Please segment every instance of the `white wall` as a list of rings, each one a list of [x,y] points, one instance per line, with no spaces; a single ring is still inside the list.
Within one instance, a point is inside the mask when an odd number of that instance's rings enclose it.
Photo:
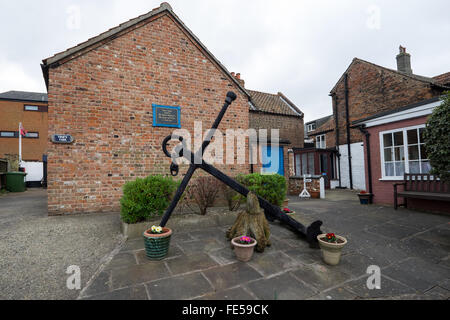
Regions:
[[[22,161],[22,165],[25,169],[25,173],[27,173],[26,177],[26,181],[41,181],[43,178],[43,162],[28,162]]]
[[[351,144],[352,168],[353,188],[359,190],[366,190],[365,177],[365,168],[364,149],[364,145],[362,141],[358,143]],[[340,161],[341,171],[341,179],[342,187],[350,188],[349,170],[348,159],[348,146],[346,145],[339,146],[339,151],[341,155]]]

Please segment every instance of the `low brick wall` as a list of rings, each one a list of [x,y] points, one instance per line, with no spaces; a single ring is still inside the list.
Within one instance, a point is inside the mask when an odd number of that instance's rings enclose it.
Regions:
[[[303,190],[304,186],[303,177],[295,176],[293,176],[289,178],[288,187],[288,195],[294,195],[298,196]],[[313,176],[305,178],[312,181],[306,183],[306,187],[308,192],[313,191],[319,191],[320,193],[320,180],[321,176]]]

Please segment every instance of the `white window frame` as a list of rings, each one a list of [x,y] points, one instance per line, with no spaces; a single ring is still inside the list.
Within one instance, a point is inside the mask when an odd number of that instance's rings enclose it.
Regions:
[[[308,133],[316,130],[316,125],[315,123],[311,123],[307,125],[307,131]],[[314,129],[313,127],[314,125]]]
[[[425,128],[425,124],[420,125],[412,126],[409,127],[399,128],[391,130],[383,131],[379,133],[380,145],[381,174],[382,178],[380,180],[392,181],[403,180],[405,176],[387,176],[385,170],[386,170],[385,165],[384,149],[385,149],[383,137],[386,134],[390,134],[398,132],[403,132],[403,140],[405,163],[405,173],[409,173],[409,156],[408,145],[409,147],[407,136],[407,131],[415,129]],[[420,153],[420,146],[419,148],[419,155]]]
[[[316,148],[319,149],[326,149],[326,135],[324,134],[322,135],[320,135],[316,136]]]

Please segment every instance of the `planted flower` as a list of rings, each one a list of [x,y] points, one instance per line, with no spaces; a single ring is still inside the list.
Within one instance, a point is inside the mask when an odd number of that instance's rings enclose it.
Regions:
[[[244,245],[249,245],[253,243],[254,241],[253,239],[247,236],[243,236],[238,239],[237,243]]]
[[[337,265],[339,262],[342,248],[344,247],[347,241],[344,237],[337,235],[333,233],[329,233],[323,234],[317,237],[320,246],[322,250],[324,260],[327,264],[332,265]]]
[[[163,231],[162,227],[158,226],[152,226],[151,229],[151,233],[154,234],[161,234]]]

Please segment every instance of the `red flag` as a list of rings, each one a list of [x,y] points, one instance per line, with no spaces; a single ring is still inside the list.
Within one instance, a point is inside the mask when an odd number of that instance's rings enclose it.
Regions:
[[[28,131],[24,129],[21,123],[20,122],[19,130],[20,128],[20,132],[19,132],[21,136],[27,136],[25,135],[29,132]]]

